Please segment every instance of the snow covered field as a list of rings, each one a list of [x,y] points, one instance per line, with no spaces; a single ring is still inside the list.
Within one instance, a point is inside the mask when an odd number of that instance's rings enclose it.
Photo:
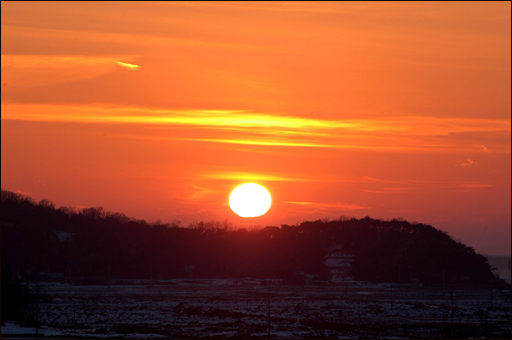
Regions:
[[[183,280],[124,282],[109,286],[83,286],[49,283],[44,284],[43,292],[48,298],[40,306],[40,313],[43,326],[39,331],[44,337],[131,338],[194,338],[205,337],[228,338],[279,338],[408,338],[426,338],[451,337],[452,325],[454,334],[464,337],[498,337],[511,329],[510,291],[454,287],[453,294],[450,288],[428,288],[419,286],[388,284],[364,284],[354,281],[339,282],[335,285],[320,282],[304,286],[283,286],[280,281],[252,280],[233,280],[181,279]],[[33,328],[24,329],[8,322],[1,330],[2,337],[25,337],[36,332]]]

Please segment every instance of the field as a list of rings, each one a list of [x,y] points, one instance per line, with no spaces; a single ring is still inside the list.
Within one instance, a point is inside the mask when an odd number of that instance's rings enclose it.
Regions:
[[[423,287],[418,285],[366,284],[350,280],[336,283],[309,282],[304,286],[286,286],[275,280],[233,280],[181,279],[183,280],[118,282],[110,286],[85,286],[50,283],[43,284],[40,312],[41,328],[37,330],[40,336],[48,337],[127,338],[367,338],[463,338],[476,337],[497,338],[510,337],[511,309],[510,290],[462,287]],[[2,337],[33,337],[34,329],[24,328],[8,323],[2,330]]]

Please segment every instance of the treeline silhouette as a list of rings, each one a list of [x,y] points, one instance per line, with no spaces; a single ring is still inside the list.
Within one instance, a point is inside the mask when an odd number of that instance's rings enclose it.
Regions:
[[[123,214],[106,211],[102,207],[77,210],[65,207],[57,208],[48,200],[35,201],[29,197],[2,189],[1,196],[1,236],[2,271],[10,271],[27,280],[51,279],[84,284],[90,283],[105,284],[114,279],[223,278],[273,278],[284,279],[286,283],[303,283],[306,276],[329,280],[330,272],[323,262],[331,249],[338,247],[345,253],[354,254],[353,263],[347,274],[358,280],[377,282],[420,282],[424,284],[456,284],[460,283],[483,284],[493,282],[494,278],[486,258],[476,253],[474,249],[454,240],[448,234],[429,225],[408,222],[400,219],[385,221],[369,218],[342,218],[338,220],[306,222],[293,226],[267,227],[257,230],[235,229],[227,222],[196,223],[182,228],[179,222],[163,223],[159,221],[152,223],[127,217]]]

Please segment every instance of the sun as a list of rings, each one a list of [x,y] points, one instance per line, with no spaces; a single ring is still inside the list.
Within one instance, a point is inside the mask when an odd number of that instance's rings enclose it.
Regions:
[[[270,208],[272,199],[270,193],[263,186],[253,183],[245,183],[235,188],[231,193],[229,199],[229,204],[232,210],[238,215],[242,217],[257,217],[265,214]]]

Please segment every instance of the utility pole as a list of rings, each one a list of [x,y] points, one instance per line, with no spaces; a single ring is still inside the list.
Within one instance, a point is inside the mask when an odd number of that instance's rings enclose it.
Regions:
[[[301,318],[304,318],[304,314],[306,316],[305,318],[305,322],[306,326],[308,325],[309,321],[309,314],[306,309],[306,297],[304,291],[304,286],[302,286],[302,299],[301,314]]]
[[[357,297],[357,301],[358,303],[357,307],[358,313],[358,329],[360,333],[361,330],[361,315],[360,304],[361,300],[360,302],[360,297]]]
[[[442,338],[445,338],[445,331],[446,315],[445,316],[446,308],[444,302],[442,305],[442,318],[443,322],[442,331]]]
[[[76,324],[76,301],[74,296],[73,299],[73,324]]]
[[[446,269],[444,269],[443,272],[443,292],[447,291],[446,290]]]
[[[271,310],[270,306],[271,300],[270,294],[268,291],[267,308],[267,318],[268,336],[269,340],[271,336],[270,319],[270,314]]]
[[[304,286],[302,286],[302,295],[301,293],[302,297],[302,309],[304,309],[305,305],[305,299],[304,290]]]
[[[38,339],[39,335],[38,336],[39,324],[39,295],[36,291],[36,323],[35,327],[36,326],[35,338]]]
[[[491,288],[490,292],[490,296],[491,308],[493,308],[493,289]]]
[[[35,292],[35,338],[38,339],[39,337],[39,305],[40,291],[39,278],[36,282],[35,289],[34,294]]]
[[[451,323],[451,337],[453,340],[454,336],[454,312],[455,312],[454,308],[453,291],[453,285],[451,288]]]
[[[390,291],[391,294],[390,295],[390,301],[391,309],[393,309],[393,289],[391,286]]]

